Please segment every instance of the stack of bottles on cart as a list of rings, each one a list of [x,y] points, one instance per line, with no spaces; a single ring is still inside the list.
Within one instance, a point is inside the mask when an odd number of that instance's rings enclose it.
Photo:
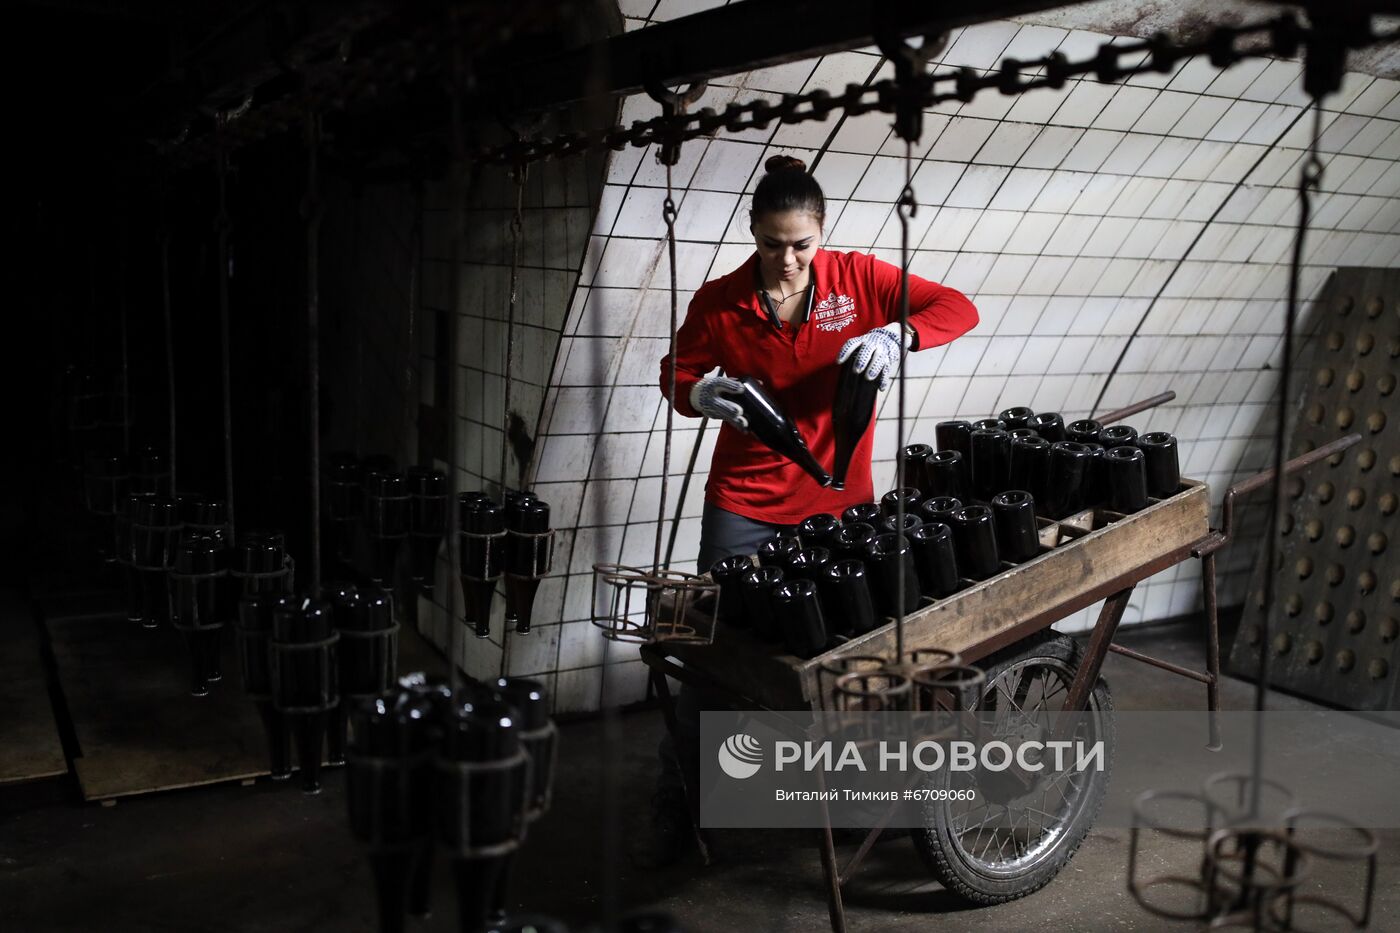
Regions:
[[[852,505],[839,517],[819,512],[762,544],[755,555],[727,556],[708,570],[720,587],[718,620],[750,629],[759,639],[782,644],[793,654],[808,658],[877,627],[888,617],[911,612],[1041,554],[1040,525],[1068,519],[1092,508],[1108,522],[1175,494],[1181,486],[1177,442],[1169,432],[1138,433],[1133,427],[1080,420],[1065,424],[1061,415],[1017,407],[980,422],[946,421],[935,425],[936,446],[913,444],[904,449],[906,486],[887,492],[878,503]]]

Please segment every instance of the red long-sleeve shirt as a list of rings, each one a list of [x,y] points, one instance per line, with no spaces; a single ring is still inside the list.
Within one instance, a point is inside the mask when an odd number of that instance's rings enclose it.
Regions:
[[[815,289],[810,316],[800,327],[775,327],[762,310],[755,290],[757,253],[739,269],[703,285],[693,298],[676,341],[676,409],[685,416],[699,417],[689,402],[693,384],[719,366],[728,376],[760,378],[777,404],[801,432],[817,461],[831,471],[834,457],[832,410],[839,370],[834,360],[845,341],[899,319],[900,269],[865,253],[817,250],[810,267]],[[872,501],[871,457],[875,432],[871,426],[854,451],[844,492],[820,486],[798,466],[765,446],[753,436],[724,422],[720,430],[707,486],[707,502],[749,518],[775,524],[794,524],[817,512],[837,514],[851,504]],[[910,324],[917,332],[919,350],[948,343],[976,325],[979,316],[970,300],[959,291],[910,275]],[[670,388],[670,355],[661,360],[660,383],[664,395]]]

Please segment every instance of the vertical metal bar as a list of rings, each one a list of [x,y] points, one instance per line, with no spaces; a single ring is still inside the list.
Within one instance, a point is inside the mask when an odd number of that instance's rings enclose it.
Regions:
[[[128,322],[128,270],[126,249],[124,236],[120,247],[118,292],[120,341],[120,376],[122,439],[122,450],[124,457],[129,455],[130,451],[129,365]]]
[[[449,140],[452,156],[448,187],[452,220],[450,254],[452,265],[452,306],[447,317],[447,359],[439,359],[436,365],[448,367],[448,450],[447,455],[448,493],[447,552],[449,563],[449,579],[445,601],[449,663],[449,682],[454,698],[461,685],[461,672],[459,666],[460,625],[455,617],[456,584],[450,581],[460,555],[454,555],[454,548],[461,550],[458,539],[459,519],[456,497],[458,482],[458,410],[461,379],[458,352],[459,317],[464,286],[463,265],[467,221],[466,206],[467,188],[463,180],[463,163],[465,144],[461,112],[461,91],[466,77],[459,27],[459,7],[448,6],[448,25],[450,39],[449,104]],[[438,335],[438,346],[443,346],[442,335]]]
[[[355,344],[355,371],[353,385],[352,411],[353,415],[352,448],[357,461],[363,457],[364,390],[364,359],[365,327],[362,319],[356,319],[354,312],[355,300],[362,290],[352,287],[348,302],[351,306]],[[363,201],[363,195],[357,184],[352,204],[353,215],[351,225],[351,276],[360,275],[360,248]],[[407,463],[415,462],[410,458]]]
[[[653,573],[658,573],[661,567],[663,533],[665,524],[670,465],[671,461],[677,377],[676,349],[678,322],[678,283],[675,224],[678,211],[673,195],[672,164],[666,165],[666,196],[663,206],[663,218],[666,223],[670,281],[670,293],[668,401],[665,406],[666,414],[658,519],[654,548]],[[700,567],[700,572],[706,572],[710,568]],[[679,523],[679,511],[675,525]]]
[[[905,184],[896,207],[901,226],[901,273],[899,303],[899,319],[900,323],[897,412],[896,463],[896,490],[905,486],[905,438],[906,392],[905,364],[907,360],[907,342],[910,296],[909,288],[910,242],[909,222],[917,207],[912,186],[912,140],[906,139],[905,166]],[[895,639],[895,664],[902,663],[904,656],[904,620],[907,608],[905,604],[905,584],[906,562],[902,559],[897,561]],[[898,495],[896,508],[898,535],[904,536],[904,497]]]
[[[671,529],[669,533],[665,554],[665,567],[671,565],[688,492],[699,456],[704,435],[709,422],[709,418],[701,418],[697,431],[696,436],[676,500]],[[698,568],[702,573],[707,572],[709,568]]]
[[[1103,662],[1129,601],[1133,587],[1129,587],[1111,596],[1105,601],[1076,674],[1069,687],[1063,710],[1068,713],[1076,713],[1088,709],[1088,701],[1097,682]]]
[[[177,483],[177,418],[174,363],[171,289],[170,282],[170,232],[168,227],[162,232],[160,244],[160,258],[164,331],[169,418],[169,453],[170,490],[173,495],[178,488]]]
[[[408,274],[406,328],[406,357],[403,375],[405,406],[400,444],[406,463],[418,462],[417,452],[410,438],[416,436],[417,413],[419,404],[418,372],[419,358],[417,323],[423,243],[423,191],[421,182],[415,182],[414,217],[410,247],[411,251]],[[449,510],[456,507],[449,495]],[[446,551],[451,555],[450,543]],[[452,462],[449,456],[449,470]]]
[[[230,257],[231,222],[227,208],[227,152],[221,148],[217,156],[218,213],[216,218],[221,356],[222,404],[226,511],[230,537],[235,540],[234,471],[231,385],[231,341],[229,289],[231,276]]]
[[[677,762],[683,794],[685,798],[691,829],[704,865],[710,865],[708,841],[699,821],[699,788],[691,786],[679,756],[679,748],[682,741],[675,706],[675,699],[672,694],[664,671],[651,667],[649,677],[653,689],[660,702],[665,726],[677,750]]]
[[[319,294],[319,232],[322,208],[319,187],[319,152],[320,136],[319,115],[309,110],[305,120],[305,141],[307,152],[307,186],[302,215],[306,221],[306,276],[307,347],[310,523],[311,539],[311,594],[319,593],[321,582],[320,423]]]
[[[1296,317],[1299,299],[1301,266],[1310,215],[1310,189],[1316,190],[1322,177],[1322,165],[1318,156],[1318,144],[1322,130],[1321,98],[1313,98],[1314,124],[1310,153],[1301,170],[1298,186],[1299,209],[1297,230],[1292,251],[1275,424],[1275,444],[1273,460],[1274,500],[1267,531],[1265,593],[1261,624],[1260,655],[1255,694],[1255,725],[1252,755],[1249,815],[1259,816],[1262,788],[1265,729],[1263,712],[1266,708],[1271,651],[1270,624],[1276,598],[1276,564],[1279,533],[1287,506],[1287,485],[1284,481],[1287,433]]]
[[[516,181],[516,200],[511,223],[512,251],[509,299],[507,308],[505,365],[503,372],[503,409],[499,475],[502,498],[511,485],[507,481],[508,443],[511,409],[512,368],[514,356],[514,333],[515,315],[519,289],[519,271],[523,224],[522,217],[524,196],[528,171],[526,164],[522,163],[514,168],[512,173]]]
[[[1222,746],[1218,719],[1219,697],[1219,637],[1215,558],[1214,553],[1204,555],[1201,559],[1206,630],[1207,671],[1209,678],[1207,685],[1209,750],[1220,750]]]
[[[837,863],[829,811],[825,800],[821,799],[819,803],[824,823],[819,831],[819,847],[824,878],[826,883],[829,918],[832,933],[845,933],[846,928],[842,889],[839,867]],[[825,790],[824,775],[818,772],[817,776],[819,792]]]

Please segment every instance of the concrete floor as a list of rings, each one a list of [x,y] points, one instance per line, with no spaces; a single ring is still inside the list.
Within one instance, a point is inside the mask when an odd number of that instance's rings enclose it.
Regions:
[[[334,772],[320,797],[306,798],[287,785],[218,786],[130,799],[110,808],[76,803],[72,787],[58,781],[0,790],[0,931],[372,931],[375,923],[374,899],[366,858],[345,829],[343,772]],[[624,809],[646,813],[657,741],[663,729],[659,712],[645,711],[619,717],[611,747],[605,722],[591,721],[564,726],[553,810],[533,828],[515,876],[515,902],[529,912],[556,916],[580,928],[597,921],[607,901],[627,907],[657,906],[674,914],[691,933],[824,930],[828,927],[819,863],[808,834],[728,831],[714,834],[717,862],[703,869],[695,858],[663,872],[638,872],[608,857],[604,787],[620,787]],[[1127,832],[1106,830],[1092,832],[1072,862],[1051,885],[1028,898],[993,908],[968,908],[928,879],[907,838],[880,843],[846,894],[850,931],[995,930],[1132,931],[1191,928],[1158,920],[1136,906],[1124,887]],[[1119,709],[1196,707],[1204,691],[1193,683],[1111,655],[1104,669]],[[1385,832],[1373,930],[1400,930],[1400,832]],[[1202,663],[1191,629],[1167,627],[1125,634],[1124,643],[1186,663]],[[445,866],[438,864],[434,916],[410,923],[408,930],[454,930],[455,907]],[[1248,708],[1253,687],[1232,679],[1223,689],[1226,708]],[[1352,889],[1343,871],[1322,872],[1311,884],[1336,895]],[[618,747],[614,759],[598,751]]]

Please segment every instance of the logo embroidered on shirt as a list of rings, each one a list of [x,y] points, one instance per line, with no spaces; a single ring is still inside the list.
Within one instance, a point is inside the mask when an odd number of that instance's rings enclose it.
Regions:
[[[833,292],[816,304],[811,315],[811,319],[818,329],[825,332],[838,332],[846,328],[855,320],[856,312],[854,300],[849,296],[836,294]]]

